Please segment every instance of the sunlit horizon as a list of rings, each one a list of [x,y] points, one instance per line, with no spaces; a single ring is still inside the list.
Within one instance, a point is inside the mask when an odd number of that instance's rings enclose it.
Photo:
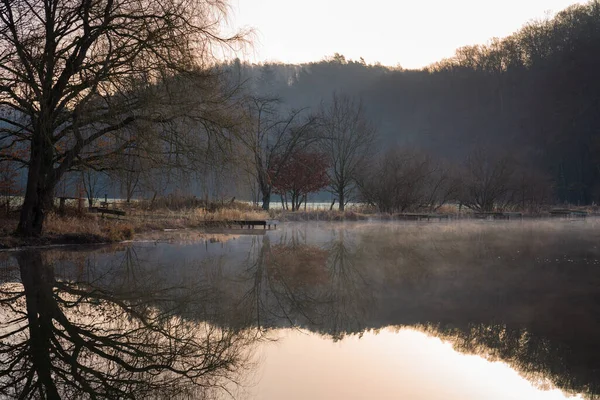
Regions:
[[[336,53],[343,54],[347,59],[358,60],[362,57],[369,64],[380,63],[387,66],[414,69],[421,68],[453,55],[456,49],[466,45],[485,44],[495,37],[503,38],[517,31],[530,21],[553,17],[557,13],[574,4],[586,4],[587,1],[562,0],[526,1],[508,0],[502,3],[488,1],[460,0],[453,2],[434,0],[429,2],[372,0],[366,8],[365,2],[336,0],[305,0],[302,4],[272,0],[232,0],[231,4],[231,17],[230,28],[235,29],[249,27],[255,30],[252,48],[239,57],[247,62],[277,62],[298,64],[321,60]]]

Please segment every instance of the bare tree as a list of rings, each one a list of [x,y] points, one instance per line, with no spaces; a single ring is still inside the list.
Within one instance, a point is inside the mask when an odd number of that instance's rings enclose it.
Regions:
[[[470,154],[465,163],[462,193],[462,203],[472,209],[480,211],[492,211],[496,208],[504,208],[513,200],[512,191],[513,178],[515,167],[515,162],[511,157],[494,155],[491,151],[480,149]]]
[[[432,163],[430,173],[424,188],[425,196],[424,200],[421,206],[432,211],[436,211],[445,204],[452,200],[457,200],[461,187],[461,182],[456,165],[443,161],[439,161],[435,163]]]
[[[268,210],[270,206],[270,201],[273,188],[272,182],[280,173],[285,162],[297,148],[308,145],[312,138],[311,131],[314,125],[315,117],[309,115],[305,117],[305,110],[293,110],[283,116],[279,109],[280,101],[272,98],[251,97],[248,101],[246,118],[249,122],[246,128],[239,133],[239,139],[243,146],[249,153],[250,163],[246,164],[251,168],[248,172],[256,178],[262,197],[262,208]]]
[[[542,206],[548,204],[552,201],[554,189],[551,177],[542,170],[530,164],[525,164],[519,163],[516,167],[512,179],[512,184],[514,192],[514,196],[513,200],[515,205],[523,211],[535,212],[540,212]]]
[[[136,192],[140,189],[140,185],[142,180],[142,175],[144,167],[148,169],[149,165],[144,165],[143,158],[135,148],[129,148],[116,157],[116,169],[109,174],[120,185],[120,191],[126,202],[129,204]]]
[[[382,155],[372,164],[370,168],[362,169],[358,176],[357,181],[362,198],[367,202],[378,207],[381,212],[391,212],[398,211],[403,212],[409,209],[416,209],[429,200],[427,186],[432,174],[432,163],[430,158],[421,153],[408,150],[391,149]]]
[[[21,235],[39,235],[42,230],[45,212],[52,206],[54,187],[64,173],[97,159],[121,152],[131,141],[120,144],[113,139],[126,127],[137,122],[168,123],[179,117],[203,113],[200,103],[169,89],[170,83],[179,83],[178,88],[198,89],[211,74],[209,66],[216,46],[230,46],[242,41],[243,35],[221,36],[218,28],[226,13],[226,4],[221,0],[101,0],[97,1],[21,0],[0,2],[0,103],[6,110],[0,119],[4,124],[0,134],[0,142],[12,148],[17,142],[28,146],[29,154],[17,160],[28,166],[27,186],[18,229]],[[107,139],[102,152],[87,152],[88,147],[101,138]],[[202,120],[208,125],[211,118]]]
[[[376,157],[372,163],[358,174],[357,182],[362,200],[377,207],[381,212],[389,212],[425,209],[429,211],[436,210],[450,200],[458,196],[459,183],[456,172],[448,164],[441,161],[436,161],[429,155],[418,150],[396,148]]]
[[[339,96],[334,93],[331,102],[326,105],[322,104],[320,112],[321,142],[322,150],[326,153],[330,160],[329,178],[331,183],[329,188],[337,197],[340,212],[343,210],[355,188],[357,174],[368,159],[370,152],[374,143],[376,130],[366,116],[362,102],[345,95]]]
[[[99,196],[100,192],[105,188],[106,183],[103,179],[103,174],[99,172],[92,169],[86,169],[81,171],[81,179],[85,194],[87,198],[88,202],[88,207],[91,209],[94,205],[95,201]]]

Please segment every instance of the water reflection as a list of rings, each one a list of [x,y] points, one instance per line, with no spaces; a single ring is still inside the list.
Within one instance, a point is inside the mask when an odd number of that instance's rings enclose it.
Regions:
[[[260,239],[253,238],[250,251],[241,274],[228,278],[240,285],[238,293],[242,293],[240,300],[235,305],[234,309],[247,318],[246,325],[264,329],[286,326],[305,327],[314,331],[330,335],[337,340],[349,333],[359,333],[368,328],[365,324],[367,315],[375,300],[373,292],[361,270],[365,265],[355,263],[356,251],[353,241],[341,232],[336,232],[332,239],[320,245],[309,244],[298,229],[290,232],[286,232],[273,243],[268,235]],[[233,318],[229,318],[222,324],[231,324]]]
[[[0,394],[10,398],[148,398],[208,397],[212,388],[217,388],[236,378],[250,355],[249,350],[255,338],[250,331],[217,328],[202,321],[202,304],[209,300],[200,282],[161,283],[151,269],[139,264],[132,249],[126,249],[121,263],[103,271],[84,270],[77,265],[78,275],[87,275],[87,279],[79,281],[57,277],[50,256],[39,251],[19,252],[16,256],[20,272],[20,282],[6,283],[2,286]]]
[[[600,305],[597,289],[600,285],[600,253],[596,244],[600,238],[596,225],[560,226],[548,223],[525,223],[516,225],[468,225],[416,226],[372,225],[326,228],[327,232],[315,232],[312,240],[293,230],[284,233],[275,246],[268,237],[262,240],[258,257],[251,257],[256,268],[266,268],[264,298],[273,300],[253,302],[255,315],[272,316],[256,323],[261,327],[278,328],[286,320],[293,326],[305,328],[337,340],[352,334],[362,335],[365,331],[393,326],[413,327],[451,342],[456,350],[506,362],[543,390],[555,386],[569,393],[584,393],[591,399],[600,392],[600,324],[598,320]],[[309,273],[309,282],[294,263],[298,259]],[[277,247],[285,243],[285,250]]]
[[[329,337],[315,335],[308,331],[293,331],[286,329],[275,331],[282,340],[275,346],[265,346],[260,372],[262,379],[259,386],[253,388],[250,398],[263,399],[311,399],[315,400],[344,399],[381,399],[500,400],[515,399],[538,400],[565,399],[565,395],[558,389],[541,390],[535,385],[523,378],[505,363],[491,363],[480,357],[454,351],[451,345],[417,330],[409,328],[387,328],[377,332],[368,331],[361,335],[350,335],[333,344]]]
[[[325,358],[342,356],[334,351],[338,345],[355,353],[345,364],[360,363],[361,358],[384,366],[389,361],[368,344],[378,342],[378,351],[419,346],[432,347],[430,360],[443,359],[445,352],[435,353],[432,340],[408,342],[407,330],[426,338],[437,337],[452,345],[447,351],[479,355],[478,360],[503,361],[496,384],[511,367],[530,382],[513,398],[530,398],[531,390],[559,388],[569,394],[582,393],[589,399],[600,394],[600,296],[600,259],[598,223],[576,224],[533,222],[497,224],[353,224],[295,225],[260,236],[233,237],[229,240],[153,245],[145,244],[75,252],[59,251],[29,252],[17,254],[19,278],[6,273],[2,305],[2,393],[11,397],[82,397],[126,397],[201,398],[212,394],[206,387],[233,389],[227,382],[243,380],[254,366],[252,354],[259,348],[267,355],[258,361],[269,370],[275,361],[281,374],[296,377],[294,357],[312,357],[313,367],[305,363],[302,368],[332,374],[331,387],[342,385],[343,378]],[[418,379],[441,386],[435,391],[391,385],[388,392],[373,392],[374,397],[443,398],[444,389],[459,390],[448,380],[441,382],[425,372]],[[346,381],[375,382],[387,373],[382,366],[369,372],[357,366],[363,377],[348,372]],[[264,385],[277,387],[267,376],[254,392],[258,398],[278,398]],[[415,358],[392,372],[396,380],[403,381],[411,364],[427,367]],[[332,393],[326,379],[320,379],[312,395]],[[281,345],[264,349],[264,340],[282,335]],[[449,376],[459,374],[460,368],[445,363]],[[453,398],[482,398],[468,394],[466,390]],[[296,350],[286,354],[285,345]],[[471,378],[473,387],[481,383]]]

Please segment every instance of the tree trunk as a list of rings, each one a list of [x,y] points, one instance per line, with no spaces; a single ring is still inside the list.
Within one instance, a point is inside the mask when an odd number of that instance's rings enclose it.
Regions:
[[[344,211],[345,206],[345,202],[344,195],[343,191],[340,191],[338,194],[339,207],[339,211]]]
[[[292,212],[293,212],[297,210],[297,196],[293,190],[291,194]]]
[[[271,192],[270,188],[265,188],[261,190],[262,194],[262,209],[268,211],[270,206],[270,202]]]
[[[29,169],[24,201],[21,211],[19,224],[17,228],[17,234],[24,236],[39,236],[41,235],[46,214],[53,206],[55,182],[56,183],[53,161],[53,145],[45,140],[45,136],[37,133],[37,138],[32,143]]]
[[[296,210],[299,211],[304,199],[305,199],[304,195],[303,195],[300,193],[299,192],[296,196]]]

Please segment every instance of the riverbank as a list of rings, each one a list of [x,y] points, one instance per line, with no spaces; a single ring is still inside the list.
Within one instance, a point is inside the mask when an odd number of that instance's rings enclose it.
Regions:
[[[324,222],[377,220],[386,221],[466,219],[481,217],[493,219],[536,218],[550,217],[549,210],[535,213],[510,213],[510,218],[500,218],[492,213],[485,215],[468,211],[459,212],[456,207],[446,206],[431,214],[382,214],[371,208],[354,206],[344,211],[316,209],[292,212],[279,209],[267,212],[246,203],[235,202],[208,209],[201,207],[184,208],[176,210],[166,208],[152,209],[131,205],[116,205],[125,211],[125,216],[105,215],[72,209],[67,209],[63,214],[51,213],[46,219],[43,236],[32,238],[23,238],[14,235],[18,222],[18,214],[14,213],[9,217],[0,217],[0,249],[10,249],[33,246],[114,243],[148,237],[157,238],[169,231],[180,230],[198,230],[225,227],[233,221],[242,220],[277,220],[282,223],[289,222],[320,221]],[[596,214],[593,210],[587,210],[590,216]]]
[[[81,212],[73,209],[69,209],[61,215],[57,213],[50,213],[46,219],[43,233],[40,237],[24,238],[14,235],[18,222],[18,214],[14,213],[8,217],[0,217],[0,249],[8,249],[21,247],[66,244],[114,243],[133,239],[138,235],[156,232],[160,233],[169,230],[194,229],[217,226],[221,224],[226,225],[228,221],[239,220],[264,220],[269,218],[269,214],[245,205],[237,203],[231,206],[212,210],[202,208],[184,209],[175,211],[167,209],[150,210],[133,207],[124,208],[126,216],[102,215],[85,210]]]

